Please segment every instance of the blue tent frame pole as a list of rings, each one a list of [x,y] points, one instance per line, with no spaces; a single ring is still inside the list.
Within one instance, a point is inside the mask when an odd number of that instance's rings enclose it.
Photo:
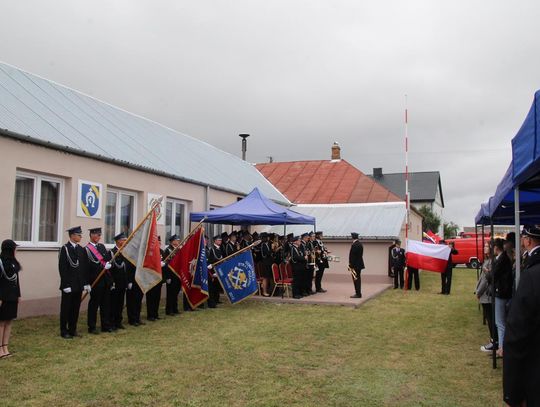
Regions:
[[[490,216],[490,237],[491,241],[490,246],[490,250],[491,268],[493,264],[495,256],[494,253],[494,229],[493,220]],[[493,274],[493,281],[492,298],[491,296],[492,304],[492,323],[493,329],[496,329],[495,318],[495,277]],[[492,368],[497,369],[496,351],[496,347],[493,345],[492,354]]]
[[[521,255],[520,232],[520,199],[519,186],[516,186],[514,190],[514,200],[515,222],[515,240],[516,238],[515,247],[515,288],[517,289],[519,283],[521,270]]]

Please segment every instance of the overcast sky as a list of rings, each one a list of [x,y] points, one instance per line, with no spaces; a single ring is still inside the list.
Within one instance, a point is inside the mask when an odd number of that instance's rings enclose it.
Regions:
[[[383,172],[401,172],[404,168],[404,106],[408,96],[411,171],[441,171],[446,210],[444,219],[471,226],[480,203],[490,197],[512,158],[510,141],[520,127],[530,107],[534,91],[540,87],[540,38],[538,28],[540,1],[409,1],[269,0],[189,1],[97,0],[13,1],[1,0],[0,60],[66,85],[210,143],[229,152],[240,155],[240,133],[248,133],[248,161],[263,162],[271,155],[275,161],[329,159],[331,143],[339,141],[343,157],[368,174],[375,167],[383,167]]]

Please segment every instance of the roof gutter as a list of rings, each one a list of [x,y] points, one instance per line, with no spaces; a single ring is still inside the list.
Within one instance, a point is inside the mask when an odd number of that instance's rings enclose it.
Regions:
[[[2,136],[22,142],[36,145],[54,150],[61,151],[71,154],[125,167],[136,170],[173,179],[221,191],[243,196],[248,195],[244,192],[238,191],[221,187],[216,185],[204,183],[189,178],[176,175],[135,164],[125,161],[111,158],[66,146],[65,146],[47,141],[40,140],[30,136],[18,133],[5,129],[0,128],[0,136]]]

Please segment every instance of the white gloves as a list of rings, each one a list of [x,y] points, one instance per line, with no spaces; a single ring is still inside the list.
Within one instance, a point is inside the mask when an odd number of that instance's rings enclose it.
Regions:
[[[161,261],[161,267],[165,267],[166,263],[163,261]]]
[[[87,290],[87,293],[90,293],[91,291],[92,290],[90,285],[86,285],[83,287],[86,292]]]
[[[211,264],[206,267],[210,270],[213,269],[213,265]]]
[[[128,283],[127,287],[130,291],[132,289],[133,283]]]
[[[113,283],[110,289],[111,291],[114,290],[115,290],[115,284]]]
[[[172,280],[170,279],[166,279],[166,283],[169,284],[171,284]]]
[[[67,287],[62,290],[62,291],[67,294],[71,293],[72,289],[71,291],[71,287]]]
[[[107,262],[104,267],[106,269],[104,270],[109,270],[112,266],[110,262]]]

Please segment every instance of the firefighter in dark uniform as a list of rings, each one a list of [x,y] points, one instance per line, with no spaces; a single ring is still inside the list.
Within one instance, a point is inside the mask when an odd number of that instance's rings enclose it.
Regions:
[[[123,319],[123,311],[125,302],[127,285],[127,262],[121,253],[111,261],[112,265],[111,271],[113,282],[110,293],[111,313],[111,326],[113,330],[121,329],[125,329],[122,323]],[[115,246],[111,251],[113,256],[118,252],[119,248],[123,246],[127,239],[124,233],[120,233],[114,237]]]
[[[265,297],[269,297],[270,288],[273,279],[272,272],[273,257],[272,254],[271,245],[268,239],[269,237],[267,233],[263,232],[260,236],[262,241],[260,249],[260,253],[262,266],[262,275],[263,279],[262,284],[262,295]]]
[[[154,322],[160,319],[159,314],[159,310],[161,298],[162,290],[162,284],[166,282],[162,273],[162,280],[147,292],[146,295],[147,320],[153,322]],[[160,252],[163,260],[164,251],[160,247]],[[164,267],[164,263],[162,260],[162,268]],[[161,242],[161,239],[158,240]]]
[[[404,287],[404,270],[406,261],[405,250],[401,246],[401,242],[398,238],[394,243],[394,246],[391,250],[391,267],[394,280],[394,289],[400,288],[403,289]]]
[[[351,296],[351,298],[362,298],[361,289],[361,272],[365,267],[363,257],[363,246],[359,239],[358,233],[352,232],[351,236],[353,240],[349,255],[349,266],[352,270],[355,291],[355,295]]]
[[[305,267],[303,272],[300,278],[302,282],[301,285],[301,293],[303,296],[307,296],[311,295],[311,285],[310,274],[312,266],[309,265],[310,261],[310,252],[308,244],[309,240],[309,234],[304,232],[301,236],[301,242],[300,249],[302,254],[306,259]]]
[[[135,278],[136,268],[133,264],[128,261],[125,261],[127,285],[126,290],[126,308],[129,325],[134,326],[145,325],[145,323],[141,321],[141,316],[142,302],[144,294],[137,283]]]
[[[248,246],[252,243],[252,239],[251,235],[248,231],[244,231],[243,234],[242,240],[240,242],[240,249],[242,249]]]
[[[221,250],[222,238],[219,234],[213,237],[213,243],[208,249],[207,255],[208,271],[208,279],[209,295],[208,299],[207,304],[209,308],[216,308],[219,301],[220,285],[218,279],[213,270],[213,264],[224,258]]]
[[[166,314],[171,316],[179,314],[178,300],[181,289],[181,281],[170,269],[166,263],[161,270],[166,283]],[[165,261],[174,250],[180,243],[180,237],[176,234],[169,237],[169,246],[163,251],[163,260]]]
[[[528,255],[526,267],[521,274],[519,284],[512,300],[506,324],[503,348],[503,379],[504,401],[511,406],[540,406],[540,355],[540,225],[525,225],[521,237],[522,246],[527,250]]]
[[[88,280],[87,270],[84,266],[84,260],[86,256],[86,252],[79,244],[82,237],[82,230],[80,226],[67,229],[69,236],[69,241],[60,249],[59,256],[59,267],[61,298],[60,321],[60,334],[62,338],[69,339],[80,336],[77,331],[77,325],[79,314],[81,300],[81,296],[83,289],[90,293],[91,289]]]
[[[113,284],[113,279],[110,270],[112,266],[110,262],[111,256],[107,249],[100,241],[102,233],[101,227],[89,229],[90,241],[85,248],[86,252],[85,262],[89,280],[94,287],[92,288],[88,305],[88,332],[92,334],[99,334],[96,327],[97,321],[97,313],[99,308],[101,327],[101,332],[113,332],[110,321],[110,291]],[[96,282],[98,276],[104,268],[105,272],[100,279]]]
[[[326,248],[323,241],[322,242],[323,232],[318,230],[315,234],[315,248],[318,253],[316,264],[317,268],[315,278],[315,284],[316,292],[321,293],[327,292],[322,287],[322,281],[325,269],[329,268],[328,255],[329,252]]]
[[[292,289],[293,291],[293,299],[299,299],[303,297],[302,292],[303,288],[305,271],[306,271],[307,260],[305,255],[301,248],[301,239],[298,235],[292,238],[292,242],[290,259],[292,267],[293,277]]]
[[[224,256],[226,257],[231,255],[238,251],[237,238],[237,233],[238,232],[234,231],[229,235],[229,237],[228,241],[224,244],[225,249],[224,252]]]

